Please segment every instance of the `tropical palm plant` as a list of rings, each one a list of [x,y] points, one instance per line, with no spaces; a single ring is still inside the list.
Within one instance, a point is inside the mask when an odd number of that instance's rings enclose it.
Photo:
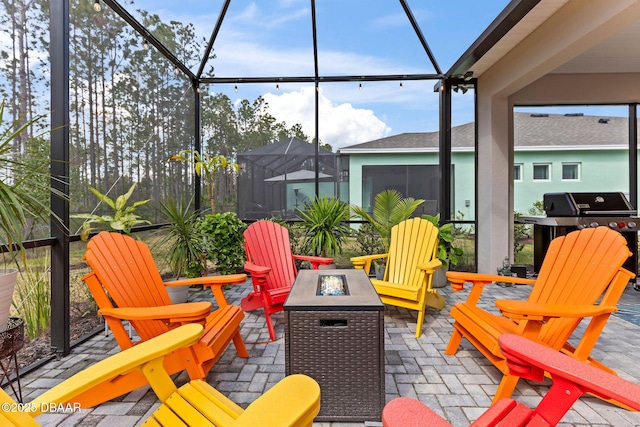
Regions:
[[[346,239],[351,233],[351,229],[347,223],[349,212],[349,205],[338,199],[325,197],[319,198],[317,196],[315,200],[298,211],[301,221],[301,225],[305,230],[303,249],[315,255],[319,254],[324,257],[342,253],[342,246]]]
[[[41,195],[54,195],[63,199],[67,198],[63,193],[50,185],[52,179],[61,180],[50,175],[48,162],[24,162],[19,160],[19,155],[14,148],[14,143],[26,132],[45,116],[39,115],[30,120],[26,120],[26,113],[22,115],[12,122],[4,124],[5,101],[1,101],[0,106],[0,243],[6,243],[12,260],[18,268],[21,263],[26,269],[27,265],[24,243],[28,235],[29,225],[38,220],[47,221],[52,214],[49,203],[49,198]],[[0,332],[7,330],[10,307],[18,273],[18,269],[0,269],[0,291],[2,303],[0,307]],[[59,225],[63,223],[57,217]]]
[[[128,201],[136,187],[135,182],[126,193],[119,196],[114,200],[89,185],[90,191],[97,197],[99,201],[108,205],[113,211],[113,215],[97,215],[92,213],[71,215],[72,218],[85,219],[82,225],[81,239],[84,241],[88,240],[90,233],[100,230],[114,231],[129,234],[133,226],[143,224],[151,224],[151,222],[143,219],[133,212],[141,205],[148,203],[150,199],[135,202],[127,206]]]
[[[193,165],[196,174],[202,178],[206,184],[208,198],[209,198],[212,214],[216,214],[215,199],[215,176],[217,172],[230,168],[236,171],[240,170],[240,165],[229,161],[222,155],[217,155],[211,156],[207,154],[201,154],[196,150],[181,150],[178,154],[170,157],[170,160],[175,160],[189,163]]]
[[[47,221],[52,213],[49,204],[49,198],[38,197],[39,193],[53,194],[64,199],[65,195],[49,185],[51,177],[49,172],[48,163],[30,164],[19,161],[14,152],[14,143],[20,136],[44,117],[44,115],[35,116],[32,120],[25,120],[25,114],[4,126],[5,101],[1,101],[0,106],[0,233],[1,243],[6,243],[10,248],[19,249],[11,254],[22,254],[22,263],[26,264],[23,243],[26,237],[25,232],[30,221],[37,219]]]
[[[371,214],[361,207],[356,205],[351,206],[355,216],[361,218],[371,224],[379,234],[382,240],[385,252],[389,251],[391,231],[392,227],[409,218],[413,213],[424,201],[423,199],[415,199],[412,197],[403,198],[397,190],[387,189],[376,195],[374,199],[373,209]]]

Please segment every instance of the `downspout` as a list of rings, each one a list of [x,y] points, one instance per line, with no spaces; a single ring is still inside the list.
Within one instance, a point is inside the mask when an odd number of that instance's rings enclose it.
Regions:
[[[201,154],[201,103],[200,88],[199,81],[194,79],[192,83],[194,94],[194,150]],[[198,174],[194,173],[194,200],[195,198],[194,208],[197,212],[201,210],[201,179]]]
[[[634,209],[638,209],[638,156],[638,129],[637,104],[629,104],[629,194],[630,202]]]

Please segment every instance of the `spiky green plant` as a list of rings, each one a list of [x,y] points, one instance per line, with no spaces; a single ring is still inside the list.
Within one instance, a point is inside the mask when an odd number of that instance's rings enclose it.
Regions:
[[[346,222],[349,214],[349,205],[338,199],[325,197],[320,198],[316,197],[314,201],[298,211],[302,226],[305,230],[303,249],[305,251],[309,251],[314,254],[319,254],[324,257],[342,253],[342,246],[346,239],[351,234],[351,229]]]
[[[363,219],[371,224],[379,234],[382,240],[385,252],[389,252],[390,238],[392,227],[409,218],[413,213],[417,207],[421,205],[424,201],[423,199],[415,199],[412,197],[403,198],[397,190],[387,189],[376,195],[374,199],[373,209],[371,214],[359,206],[355,205],[350,206],[355,216]]]
[[[166,260],[173,274],[177,278],[182,276],[191,277],[198,277],[206,270],[203,243],[204,236],[198,224],[198,214],[191,208],[192,200],[186,203],[182,200],[179,202],[170,199],[160,202],[160,210],[164,218],[168,221],[168,225],[161,228],[162,236],[158,242],[159,246],[167,248]]]
[[[49,330],[51,314],[50,293],[50,257],[48,254],[43,257],[39,257],[37,262],[27,264],[18,281],[15,288],[16,296],[13,302],[14,307],[19,317],[22,318],[25,324],[25,332],[30,339],[34,339],[44,332]]]

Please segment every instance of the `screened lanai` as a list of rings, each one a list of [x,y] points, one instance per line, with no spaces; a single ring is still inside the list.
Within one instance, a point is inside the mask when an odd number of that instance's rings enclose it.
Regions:
[[[53,228],[51,240],[52,310],[51,345],[60,353],[67,353],[70,347],[69,316],[74,278],[70,279],[69,265],[82,265],[75,260],[84,248],[77,235],[81,222],[72,216],[83,212],[106,213],[109,209],[87,190],[89,186],[114,198],[136,184],[132,200],[151,200],[137,210],[152,224],[134,229],[140,233],[164,222],[157,205],[165,199],[191,200],[197,209],[206,205],[200,179],[187,164],[167,160],[182,149],[222,155],[242,166],[236,178],[231,172],[222,174],[216,187],[219,210],[237,212],[241,219],[249,221],[274,215],[294,221],[296,209],[317,196],[339,197],[348,203],[348,162],[339,156],[339,147],[366,141],[391,132],[390,122],[407,123],[413,129],[428,130],[451,118],[438,113],[442,97],[454,94],[434,88],[445,76],[426,37],[443,26],[421,9],[415,14],[410,1],[382,2],[377,6],[365,1],[351,2],[348,7],[316,1],[277,5],[228,0],[201,4],[181,3],[181,9],[197,8],[200,17],[181,21],[175,5],[153,2],[146,4],[106,1],[50,2],[51,89],[50,93],[53,173],[70,177],[66,189],[71,202],[51,201],[57,215],[71,229]],[[305,159],[255,174],[255,165],[268,160],[267,153],[275,149],[276,164],[288,156],[277,154],[278,143],[292,137],[304,144]],[[460,103],[473,104],[473,79],[468,75],[454,78],[469,94],[455,93]],[[255,30],[251,35],[262,43],[236,35],[252,17]],[[391,105],[382,120],[373,110],[381,101]],[[289,118],[272,113],[273,108],[289,112]],[[347,61],[341,51],[352,52],[355,60]],[[368,53],[374,39],[378,58]],[[449,189],[447,180],[437,184]]]
[[[475,182],[458,182],[454,185],[474,186],[473,216],[464,218],[474,228],[478,270],[492,272],[513,252],[513,161],[512,108],[519,106],[610,104],[629,106],[629,117],[635,118],[635,61],[624,62],[621,58],[638,58],[634,45],[623,42],[634,34],[639,20],[637,1],[616,2],[614,8],[597,3],[582,9],[579,1],[521,0],[478,6],[482,13],[470,14],[487,29],[471,36],[460,53],[430,42],[436,34],[452,40],[460,36],[447,33],[447,23],[460,18],[460,8],[445,7],[434,16],[419,1],[351,1],[348,8],[333,2],[314,1],[276,5],[238,1],[198,2],[137,2],[55,0],[22,4],[28,12],[24,15],[3,9],[5,22],[26,42],[19,48],[33,53],[30,62],[5,67],[10,76],[23,76],[3,85],[2,92],[12,98],[12,114],[35,109],[52,113],[43,122],[50,132],[52,172],[69,180],[53,183],[71,197],[69,201],[52,198],[51,205],[63,225],[54,223],[35,236],[32,245],[47,248],[51,271],[51,348],[64,355],[79,336],[72,336],[69,325],[76,297],[71,291],[84,247],[78,236],[79,224],[69,216],[81,212],[107,212],[89,190],[89,185],[114,198],[136,184],[135,200],[152,200],[139,211],[153,224],[135,229],[139,233],[158,226],[164,220],[155,207],[165,198],[190,199],[202,207],[201,183],[188,165],[167,160],[183,148],[221,154],[241,164],[241,155],[296,135],[311,145],[313,181],[303,180],[306,198],[320,194],[321,183],[330,183],[334,198],[346,196],[339,183],[348,178],[348,166],[340,161],[331,174],[322,169],[322,146],[337,156],[340,147],[370,141],[393,132],[439,131],[439,204],[441,217],[456,222],[450,164],[451,127],[464,109],[472,112],[462,120],[476,122]],[[261,204],[260,213],[295,207],[295,186],[281,186],[284,201],[274,210],[248,197],[241,182],[224,175],[220,187],[221,208],[252,218],[244,202]],[[635,204],[637,190],[636,133],[629,127],[629,196]],[[268,113],[270,105],[291,112],[288,120]],[[393,108],[367,121],[383,101],[392,103]],[[243,27],[256,29],[253,41],[237,35]],[[578,30],[556,24],[577,17]],[[197,11],[190,20],[182,20],[190,7]],[[273,39],[273,32],[282,36],[289,48]],[[615,57],[602,66],[604,52]],[[527,36],[541,38],[534,46]],[[373,45],[379,56],[365,50]],[[452,65],[443,71],[438,62]],[[392,53],[404,59],[395,63]],[[345,52],[356,58],[347,62]],[[394,7],[383,11],[379,4]],[[330,129],[331,117],[338,125]]]

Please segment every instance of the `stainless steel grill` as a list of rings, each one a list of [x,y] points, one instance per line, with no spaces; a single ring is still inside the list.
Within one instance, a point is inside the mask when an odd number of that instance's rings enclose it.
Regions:
[[[632,254],[623,266],[629,270],[637,273],[638,267],[638,224],[640,220],[624,194],[620,192],[585,192],[577,193],[566,192],[562,193],[546,193],[543,197],[543,201],[546,217],[538,216],[522,216],[518,218],[519,223],[534,224],[534,271],[538,272],[541,264],[550,242],[553,238],[564,235],[574,230],[593,227],[605,226],[618,231],[626,238],[629,249]]]

